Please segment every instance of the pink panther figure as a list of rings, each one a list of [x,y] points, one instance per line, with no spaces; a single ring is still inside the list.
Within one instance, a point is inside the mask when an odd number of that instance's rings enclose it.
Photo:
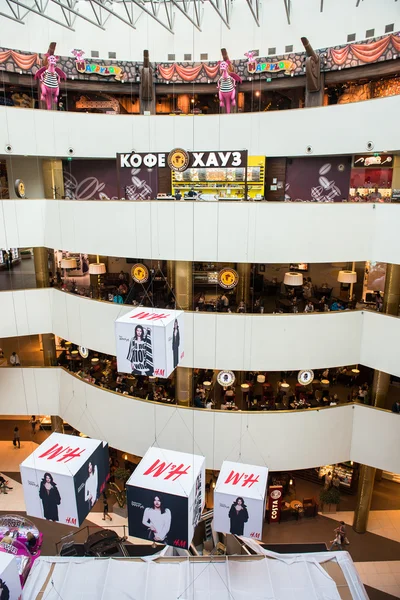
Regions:
[[[48,65],[39,69],[35,74],[35,79],[40,78],[41,84],[41,100],[46,102],[47,111],[52,109],[52,102],[57,104],[59,93],[59,87],[60,79],[66,79],[66,74],[56,66],[57,62],[57,57],[53,55],[46,55],[47,57]]]
[[[220,70],[222,74],[217,83],[219,94],[220,106],[225,108],[227,114],[231,113],[231,106],[236,106],[236,82],[243,82],[240,76],[233,72],[228,72],[229,63],[225,61],[220,61]]]

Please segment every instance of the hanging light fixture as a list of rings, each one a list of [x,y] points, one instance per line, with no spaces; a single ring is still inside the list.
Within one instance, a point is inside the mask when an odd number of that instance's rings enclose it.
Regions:
[[[243,392],[247,392],[248,391],[250,386],[248,385],[250,384],[244,383],[242,385],[241,383],[241,388]]]
[[[91,360],[92,363],[95,364],[99,362],[99,358],[97,357],[93,357]]]
[[[76,258],[62,258],[60,264],[61,268],[66,269],[73,269],[77,268],[77,262]]]
[[[210,381],[204,381],[203,384],[204,388],[209,389],[210,389],[212,384],[211,383]]]
[[[89,264],[89,274],[92,275],[101,275],[106,273],[106,267],[104,263],[93,263]]]
[[[356,271],[346,270],[340,270],[338,273],[337,281],[341,283],[349,284],[356,283],[357,281],[357,275]]]
[[[76,349],[73,350],[72,351],[71,349],[70,354],[75,356],[79,354],[78,350]]]
[[[301,273],[293,272],[286,272],[284,276],[284,284],[290,286],[302,286],[303,284],[303,276]]]
[[[257,375],[257,383],[261,383],[261,384],[265,383],[265,376],[261,374],[259,375]]]

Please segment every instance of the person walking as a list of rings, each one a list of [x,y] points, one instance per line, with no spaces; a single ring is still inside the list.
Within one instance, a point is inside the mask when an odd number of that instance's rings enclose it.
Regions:
[[[14,428],[13,435],[13,442],[14,448],[17,448],[18,445],[19,450],[21,446],[20,443],[20,436],[19,429],[17,426]]]
[[[106,498],[104,498],[103,501],[103,519],[101,520],[106,520],[107,517],[110,521],[112,521],[112,519],[109,514],[109,510],[108,503]]]
[[[334,532],[335,536],[334,540],[331,541],[331,545],[328,551],[332,551],[335,546],[339,547],[338,548],[338,549],[343,550],[343,548],[345,544],[349,545],[349,542],[346,536],[346,526],[344,521],[341,521],[339,527],[335,528]]]
[[[36,419],[35,415],[32,415],[30,422],[32,431],[32,434],[35,435],[36,433]]]

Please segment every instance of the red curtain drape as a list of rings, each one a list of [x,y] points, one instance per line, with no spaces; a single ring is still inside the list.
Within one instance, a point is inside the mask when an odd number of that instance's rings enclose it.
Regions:
[[[389,35],[375,42],[371,42],[364,44],[350,44],[338,50],[331,48],[330,52],[334,63],[340,66],[345,63],[349,53],[351,51],[355,58],[365,63],[369,63],[376,62],[386,50],[390,42],[391,42],[396,51],[400,51],[400,37]]]
[[[20,69],[27,70],[31,69],[35,63],[39,64],[40,62],[38,54],[31,54],[29,55],[21,54],[12,50],[7,50],[0,53],[0,63],[4,63],[11,57],[12,59]]]

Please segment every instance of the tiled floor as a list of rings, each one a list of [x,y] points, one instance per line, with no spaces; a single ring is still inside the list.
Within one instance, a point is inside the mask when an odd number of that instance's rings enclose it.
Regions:
[[[367,529],[370,532],[375,534],[395,541],[400,543],[400,510],[380,510],[376,511],[370,511]],[[338,512],[334,515],[324,515],[339,521],[343,520],[347,524],[352,525],[353,517],[354,512],[350,511]]]

